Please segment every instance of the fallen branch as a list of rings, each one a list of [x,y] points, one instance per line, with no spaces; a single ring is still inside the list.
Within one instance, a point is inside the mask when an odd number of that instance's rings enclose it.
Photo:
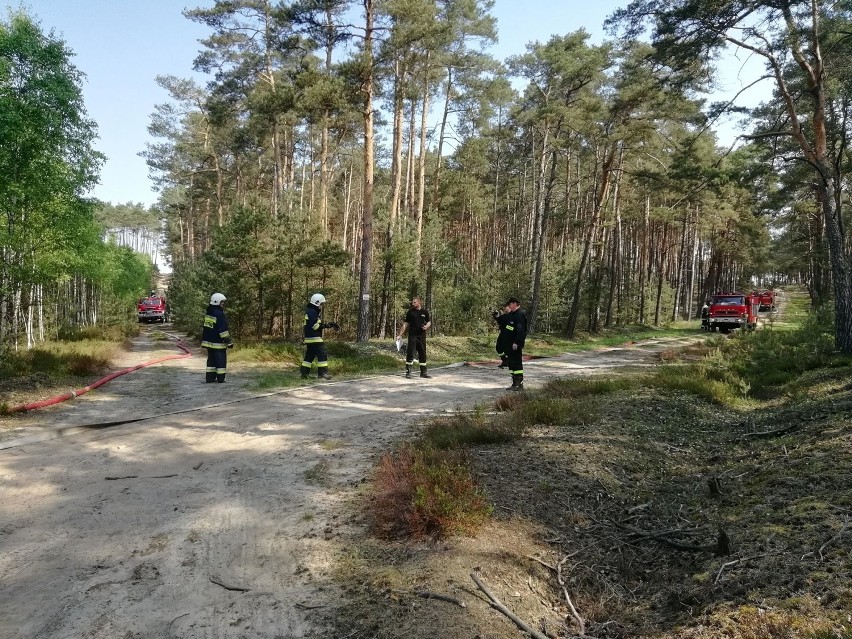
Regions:
[[[572,615],[579,628],[579,636],[585,636],[585,623],[583,619],[579,614],[573,604],[562,577],[562,567],[569,557],[565,556],[557,565],[557,580],[562,589],[563,593]]]
[[[554,572],[558,571],[556,567],[545,562],[539,558],[531,555],[527,555],[528,559],[535,561]]]
[[[840,531],[834,536],[826,542],[820,547],[818,552],[820,557],[820,561],[824,561],[823,553],[822,551],[831,543],[839,538],[845,531],[848,526],[849,521],[848,514],[844,518],[844,523]]]
[[[427,591],[413,591],[413,594],[419,597],[427,599],[435,599],[458,605],[459,607],[466,608],[466,603],[456,598],[449,596]]]
[[[153,476],[148,477],[154,479],[161,478],[169,478],[179,476],[176,474],[167,474],[169,475]]]
[[[173,619],[172,620],[169,624],[167,630],[168,635],[171,636],[171,630],[172,626],[177,620],[181,618],[189,615],[191,613],[184,613],[180,615],[179,615]]]
[[[756,555],[742,558],[723,563],[718,572],[713,584],[718,583],[724,570],[737,564],[752,560],[757,559],[776,554],[782,554],[780,553],[763,553],[765,554]]]
[[[658,542],[678,550],[689,552],[701,552],[712,551],[718,556],[722,556],[729,555],[731,551],[730,544],[730,540],[726,532],[720,529],[716,543],[712,544],[700,545],[683,544],[669,539],[662,535],[676,533],[692,533],[694,529],[680,529],[665,531],[643,531],[615,522],[616,526],[629,532],[638,538],[630,541],[639,541],[645,539],[650,539]]]
[[[496,598],[474,573],[469,574],[476,584],[485,594],[488,597],[490,605],[502,613],[514,622],[516,626],[528,634],[535,639],[549,639],[546,635],[531,627],[518,617]]]
[[[237,586],[233,586],[225,583],[218,577],[214,575],[209,575],[209,581],[224,588],[225,589],[230,591],[243,592],[247,592],[251,590],[250,588],[241,587]]]
[[[126,476],[107,476],[103,479],[108,480],[118,480],[136,478],[139,476],[137,475],[130,475]]]
[[[762,438],[769,438],[785,434],[800,427],[801,423],[795,422],[782,428],[768,431],[759,431],[743,434],[734,439],[734,441],[745,439]]]

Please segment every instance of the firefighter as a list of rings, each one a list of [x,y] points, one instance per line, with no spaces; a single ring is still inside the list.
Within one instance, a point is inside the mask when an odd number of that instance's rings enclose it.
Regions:
[[[399,335],[395,338],[400,341],[407,329],[409,336],[406,355],[406,377],[411,378],[411,369],[414,361],[414,352],[416,348],[421,378],[431,378],[427,371],[426,354],[426,331],[431,327],[431,318],[428,310],[422,307],[421,299],[416,296],[411,299],[410,308],[405,317]]]
[[[306,352],[301,367],[301,379],[308,379],[312,368],[313,360],[317,359],[317,379],[331,380],[333,378],[328,373],[328,358],[322,335],[324,329],[330,329],[339,330],[339,324],[332,322],[322,322],[322,312],[326,299],[321,293],[312,295],[306,309],[304,325],[304,342],[306,346]]]
[[[226,297],[220,293],[214,293],[211,297],[204,319],[201,345],[207,349],[208,354],[206,372],[206,383],[216,382],[225,383],[227,361],[227,349],[234,345],[229,332],[227,319],[224,312]]]
[[[701,329],[706,331],[710,330],[709,317],[709,300],[706,300],[703,305],[701,309]]]
[[[523,382],[524,374],[522,361],[524,344],[527,332],[527,318],[521,309],[519,299],[510,296],[505,305],[508,312],[500,317],[505,317],[505,324],[501,326],[501,332],[498,338],[498,343],[505,345],[508,365],[512,379],[512,386],[506,390],[519,391],[524,390]]]
[[[492,316],[498,327],[498,335],[495,348],[501,361],[497,369],[503,369],[507,367],[508,358],[507,351],[512,345],[506,343],[505,337],[506,333],[502,331],[508,320],[508,308],[504,307],[502,313],[498,310],[492,311]]]

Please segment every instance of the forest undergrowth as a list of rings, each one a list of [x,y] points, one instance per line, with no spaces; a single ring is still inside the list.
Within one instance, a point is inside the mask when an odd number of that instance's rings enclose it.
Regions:
[[[830,322],[815,316],[798,328],[761,331],[663,353],[663,365],[653,373],[637,376],[556,380],[537,392],[501,397],[495,404],[422,425],[417,438],[384,456],[365,495],[364,517],[373,533],[357,541],[338,571],[349,597],[338,616],[357,637],[476,637],[499,639],[522,636],[513,622],[484,603],[486,596],[469,575],[473,573],[516,615],[545,637],[793,639],[852,638],[852,531],[848,525],[852,509],[852,360],[833,352]],[[418,455],[434,463],[439,470],[405,462]]]

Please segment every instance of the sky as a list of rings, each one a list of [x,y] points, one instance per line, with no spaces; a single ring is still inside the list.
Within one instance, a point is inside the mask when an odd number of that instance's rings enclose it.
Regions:
[[[205,83],[207,78],[192,72],[192,64],[200,48],[199,40],[209,35],[209,29],[182,17],[183,9],[212,5],[214,0],[197,0],[188,4],[181,0],[27,0],[20,4],[2,3],[12,9],[22,8],[39,21],[44,32],[54,31],[74,54],[73,64],[87,76],[82,86],[88,116],[97,123],[99,136],[96,148],[108,157],[101,171],[101,181],[91,195],[106,202],[154,204],[157,200],[144,159],[138,155],[151,139],[146,130],[155,105],[168,101],[168,95],[154,82],[157,75],[173,75]],[[590,33],[593,43],[605,39],[602,25],[606,17],[628,0],[495,0],[492,14],[497,18],[499,42],[490,52],[501,60],[524,52],[526,44],[533,41],[546,42],[551,35],[568,33],[583,27]],[[748,66],[741,71],[742,61],[728,59],[724,62],[727,72],[721,83],[726,90],[734,91],[748,81]],[[728,143],[722,134],[721,143]],[[734,133],[726,135],[733,141]]]

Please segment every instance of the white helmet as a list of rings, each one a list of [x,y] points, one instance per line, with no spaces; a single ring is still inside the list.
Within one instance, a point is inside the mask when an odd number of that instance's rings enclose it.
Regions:
[[[320,293],[315,293],[317,294],[312,295],[310,299],[310,303],[315,306],[319,306],[326,302],[326,298]]]
[[[220,293],[214,293],[210,299],[210,304],[218,306],[222,302],[226,301],[226,297]]]

